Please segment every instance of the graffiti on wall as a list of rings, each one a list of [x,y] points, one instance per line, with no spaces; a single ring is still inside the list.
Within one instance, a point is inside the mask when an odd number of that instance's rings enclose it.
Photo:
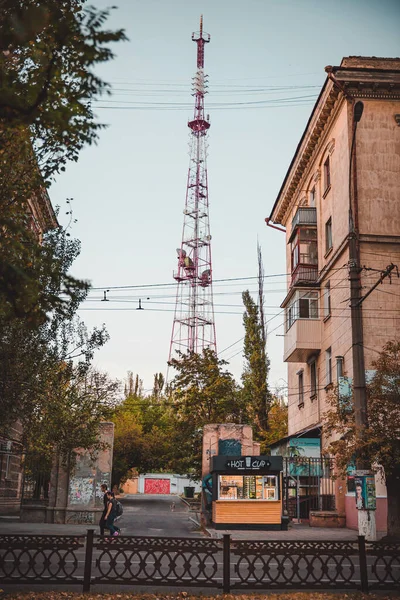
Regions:
[[[94,477],[72,477],[70,481],[69,490],[69,504],[89,504],[92,502],[94,493]]]
[[[67,523],[82,524],[94,524],[95,522],[94,513],[92,512],[80,511],[72,513],[67,517]]]
[[[106,472],[102,473],[99,473],[98,477],[98,481],[96,481],[96,486],[95,495],[96,499],[100,499],[103,500],[103,496],[104,494],[101,489],[101,486],[103,483],[106,484],[108,489],[110,489],[110,473]]]
[[[145,494],[170,494],[170,479],[157,479],[145,478]]]

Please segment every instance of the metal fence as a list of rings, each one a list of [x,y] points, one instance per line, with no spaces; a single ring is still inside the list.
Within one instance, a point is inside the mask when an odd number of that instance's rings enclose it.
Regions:
[[[283,483],[284,485],[283,496],[284,506],[290,518],[308,519],[310,511],[330,511],[335,510],[335,499],[333,475],[334,469],[334,459],[330,458],[284,457]]]
[[[83,591],[90,591],[92,585],[167,586],[194,587],[222,589],[226,593],[232,590],[321,589],[395,590],[400,587],[400,543],[367,543],[361,535],[355,542],[308,541],[232,541],[230,535],[224,535],[222,539],[209,539],[122,536],[113,538],[94,535],[94,530],[88,530],[87,536],[70,536],[0,535],[0,581],[1,585],[16,584],[82,585]]]

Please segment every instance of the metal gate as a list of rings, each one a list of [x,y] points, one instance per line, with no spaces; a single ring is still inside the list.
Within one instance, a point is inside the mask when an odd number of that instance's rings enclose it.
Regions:
[[[145,478],[145,483],[144,494],[170,494],[170,479],[165,479]]]
[[[285,508],[290,518],[297,519],[309,519],[309,513],[314,510],[321,511],[335,510],[335,496],[333,475],[334,469],[334,459],[330,458],[284,457],[283,486],[283,496]]]

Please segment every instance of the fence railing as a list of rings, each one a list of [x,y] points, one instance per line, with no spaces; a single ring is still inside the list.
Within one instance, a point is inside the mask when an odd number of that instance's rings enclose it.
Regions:
[[[94,535],[94,530],[89,530],[85,536],[0,535],[0,581],[1,585],[22,584],[81,585],[84,592],[90,591],[92,585],[168,586],[193,587],[214,587],[227,593],[232,590],[277,589],[359,589],[363,591],[397,589],[400,585],[400,543],[366,543],[362,535],[355,541],[334,542],[330,541],[232,541],[230,535],[225,534],[222,539],[209,539],[122,536],[113,538]]]
[[[333,475],[335,464],[334,459],[326,457],[320,458],[316,458],[297,456],[291,457],[284,457],[283,476],[284,491],[283,498],[285,509],[291,518],[308,519],[310,511],[315,511],[335,510],[335,496]]]

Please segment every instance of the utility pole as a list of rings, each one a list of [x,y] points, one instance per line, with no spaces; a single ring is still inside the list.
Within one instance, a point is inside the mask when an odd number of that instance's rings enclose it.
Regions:
[[[361,271],[357,228],[358,222],[357,183],[356,151],[356,141],[357,125],[361,118],[364,104],[360,101],[355,104],[353,114],[353,133],[350,153],[349,172],[349,266],[351,322],[352,338],[353,384],[353,397],[356,432],[356,474],[361,478],[370,475],[370,466],[362,455],[367,425],[367,402],[364,351],[363,339],[361,280],[360,275]],[[369,541],[376,541],[376,529],[375,510],[370,510],[364,507],[358,507],[358,527],[359,535],[363,535]]]

